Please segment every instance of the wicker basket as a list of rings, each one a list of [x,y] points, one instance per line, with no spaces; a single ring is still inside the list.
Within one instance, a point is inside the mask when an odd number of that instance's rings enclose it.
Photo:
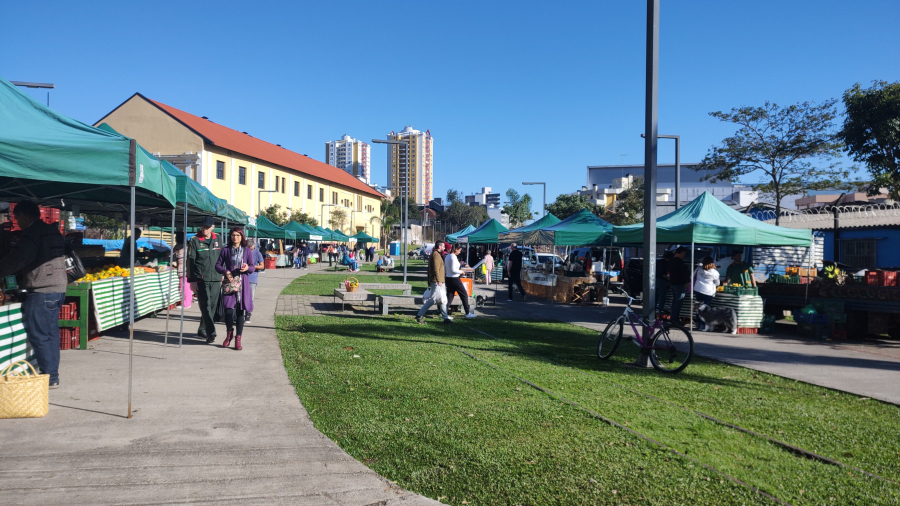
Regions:
[[[344,284],[347,292],[353,292],[357,291],[359,283],[357,278],[353,277],[345,279]]]
[[[36,418],[45,416],[49,410],[49,375],[43,374],[38,374],[30,363],[26,361],[18,361],[5,368],[0,375],[0,419],[17,418]]]

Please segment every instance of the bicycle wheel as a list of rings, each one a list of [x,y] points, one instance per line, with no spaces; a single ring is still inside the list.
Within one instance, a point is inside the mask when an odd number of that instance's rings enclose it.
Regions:
[[[600,340],[598,346],[598,358],[603,359],[609,358],[616,350],[623,336],[624,321],[624,317],[620,316],[617,320],[610,322],[600,336]]]
[[[677,373],[684,369],[689,363],[693,355],[693,339],[689,331],[683,327],[677,326],[665,326],[654,335],[650,342],[650,359],[654,368],[662,372]]]

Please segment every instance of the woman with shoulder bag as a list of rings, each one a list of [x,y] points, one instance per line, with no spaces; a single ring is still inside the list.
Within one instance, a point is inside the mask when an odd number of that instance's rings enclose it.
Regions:
[[[252,312],[253,308],[252,288],[249,279],[249,274],[255,272],[255,266],[253,250],[249,247],[243,229],[239,227],[233,227],[229,233],[228,248],[223,248],[216,264],[216,271],[225,276],[222,288],[227,336],[222,346],[227,349],[233,337],[235,341],[235,350],[242,350],[241,338],[245,321],[245,313]]]

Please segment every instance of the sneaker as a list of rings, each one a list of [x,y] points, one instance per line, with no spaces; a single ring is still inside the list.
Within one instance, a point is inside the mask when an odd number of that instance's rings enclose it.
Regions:
[[[447,318],[449,319],[444,319],[443,322],[445,324],[452,324],[452,318]]]
[[[513,302],[513,299],[509,298],[508,297],[507,302]]]
[[[475,316],[477,315],[473,312],[469,312],[471,313],[465,315],[465,317],[469,319],[477,317]]]
[[[207,344],[211,344],[215,342],[216,335],[214,334],[207,337],[206,342]]]
[[[451,321],[455,318],[453,316],[449,316],[449,314],[445,320],[446,321]]]
[[[415,319],[416,323],[422,325],[424,324],[424,318],[422,317],[418,317],[418,315]]]
[[[247,312],[245,316],[245,323],[249,323],[251,320],[251,313]]]
[[[58,389],[60,386],[59,380],[54,382],[50,382],[49,385],[49,389]]]

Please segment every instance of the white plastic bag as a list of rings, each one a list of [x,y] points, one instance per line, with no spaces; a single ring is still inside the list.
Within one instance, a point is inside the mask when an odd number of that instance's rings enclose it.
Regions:
[[[442,284],[436,288],[434,296],[434,302],[437,304],[446,303],[448,299],[446,289],[446,285]]]

